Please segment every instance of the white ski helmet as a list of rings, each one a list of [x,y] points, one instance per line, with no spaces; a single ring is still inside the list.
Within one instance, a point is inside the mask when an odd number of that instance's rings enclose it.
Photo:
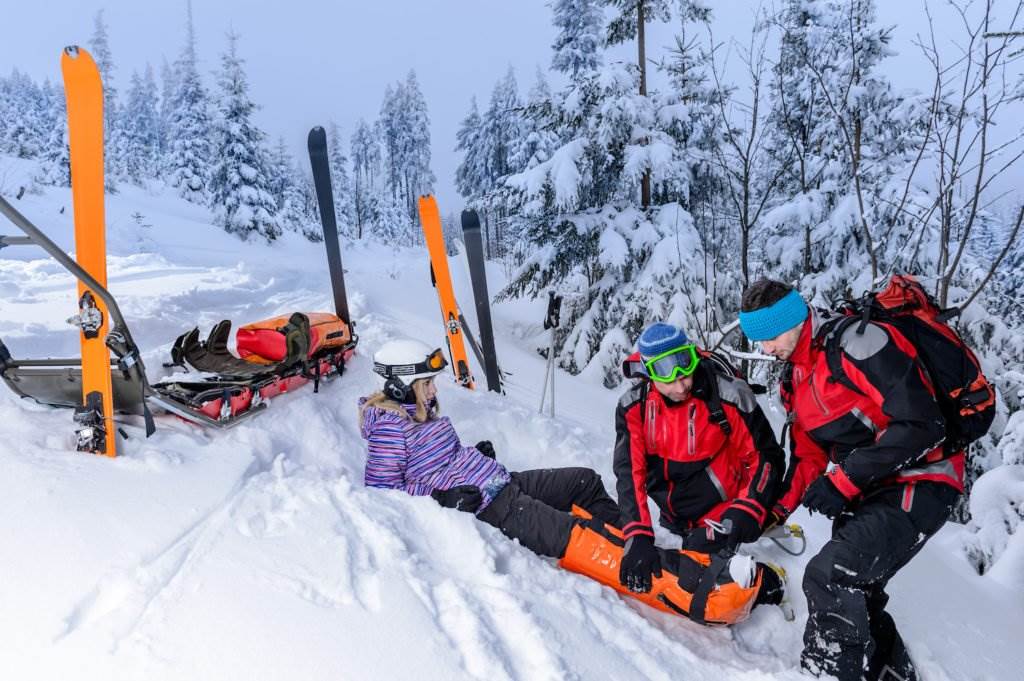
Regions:
[[[425,344],[419,341],[410,339],[399,339],[386,342],[373,355],[374,370],[382,379],[384,392],[393,399],[401,401],[408,396],[408,390],[417,379],[433,377],[441,373],[448,364],[439,348],[432,350]]]

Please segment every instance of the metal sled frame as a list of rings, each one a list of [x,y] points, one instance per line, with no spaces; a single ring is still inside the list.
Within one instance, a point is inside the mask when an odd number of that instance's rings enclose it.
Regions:
[[[24,233],[25,237],[0,236],[0,248],[16,245],[35,245],[40,247],[70,273],[97,294],[105,304],[112,320],[106,344],[117,357],[112,363],[116,410],[123,413],[142,414],[147,415],[147,434],[152,433],[151,422],[145,403],[146,398],[151,392],[139,351],[114,297],[67,254],[5,199],[0,196],[0,212]],[[81,402],[82,380],[80,358],[21,360],[12,359],[0,341],[0,375],[15,394],[52,406],[77,407]]]

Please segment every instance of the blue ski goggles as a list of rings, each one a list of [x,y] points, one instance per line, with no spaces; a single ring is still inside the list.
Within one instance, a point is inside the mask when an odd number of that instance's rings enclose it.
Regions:
[[[699,364],[699,357],[695,344],[688,344],[666,351],[643,361],[648,377],[653,381],[663,383],[672,383],[680,377],[687,377],[692,375],[696,370]]]

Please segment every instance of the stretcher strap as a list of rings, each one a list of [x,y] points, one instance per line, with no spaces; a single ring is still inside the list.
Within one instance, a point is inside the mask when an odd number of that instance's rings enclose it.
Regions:
[[[719,554],[711,554],[711,563],[707,567],[692,597],[689,616],[692,620],[700,624],[707,624],[705,617],[706,606],[711,593],[717,585],[718,579],[729,563],[730,558],[724,557]]]

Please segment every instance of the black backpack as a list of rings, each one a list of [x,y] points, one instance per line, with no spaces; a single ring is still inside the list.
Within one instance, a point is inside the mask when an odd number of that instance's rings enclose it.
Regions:
[[[848,328],[856,324],[861,334],[869,321],[884,323],[894,328],[914,346],[922,364],[933,384],[936,398],[946,423],[946,442],[944,447],[947,452],[959,451],[988,432],[995,415],[995,390],[983,373],[976,355],[955,330],[945,322],[961,314],[958,308],[942,310],[914,277],[907,275],[894,275],[884,290],[867,294],[860,299],[846,302],[837,311],[839,315],[824,322],[814,341],[824,349],[830,374],[829,381],[840,383],[860,394],[864,394],[849,378],[843,369],[839,340]]]

